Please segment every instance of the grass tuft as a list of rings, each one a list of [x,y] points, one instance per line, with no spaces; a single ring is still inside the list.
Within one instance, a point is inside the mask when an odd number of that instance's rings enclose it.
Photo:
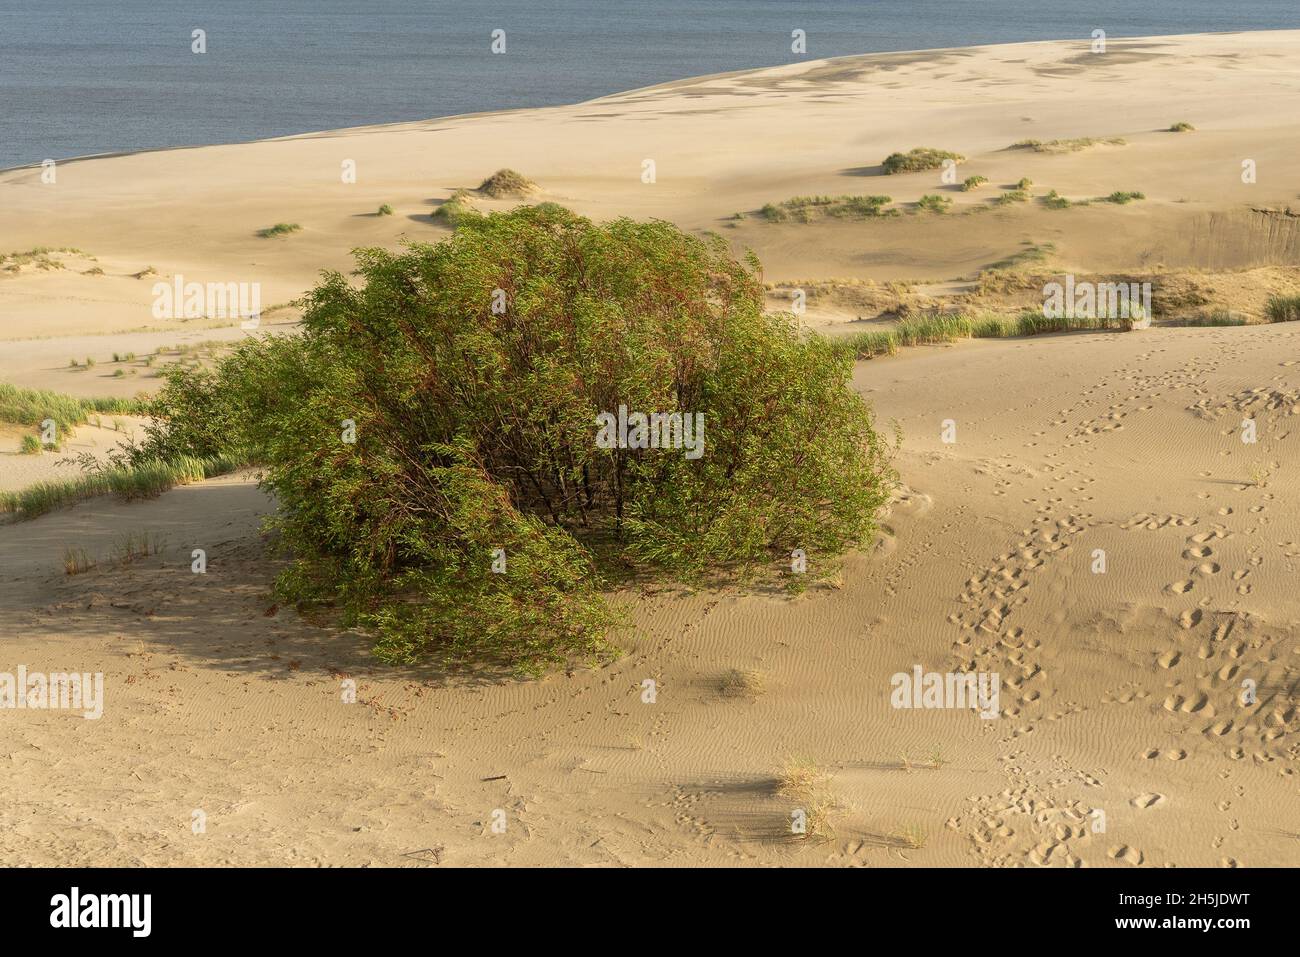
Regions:
[[[884,160],[882,164],[886,175],[890,175],[941,168],[946,160],[951,160],[957,164],[964,162],[965,157],[953,152],[929,148],[914,148],[906,153],[893,153]]]
[[[1274,294],[1268,300],[1265,307],[1266,320],[1270,323],[1286,322],[1300,320],[1300,295],[1288,295]]]
[[[187,484],[233,471],[245,464],[229,455],[204,459],[182,458],[172,462],[152,460],[133,466],[114,467],[86,473],[73,479],[40,482],[19,491],[0,493],[0,512],[12,515],[18,521],[27,520],[90,498],[114,493],[128,501],[156,496],[177,485]]]
[[[290,234],[301,230],[302,228],[299,224],[281,222],[271,226],[257,231],[257,235],[262,238],[271,238],[277,236]]]
[[[536,183],[514,170],[506,168],[497,171],[482,182],[478,188],[479,192],[496,199],[507,198],[524,198],[537,189]]]

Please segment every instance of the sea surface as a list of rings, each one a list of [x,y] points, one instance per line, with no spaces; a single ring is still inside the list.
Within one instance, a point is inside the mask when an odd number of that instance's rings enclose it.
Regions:
[[[1300,28],[1298,0],[683,0],[65,0],[0,0],[0,168],[88,154],[238,141],[319,130],[502,109],[567,103],[693,75],[787,63],[804,57],[791,52],[791,31],[802,28],[808,37],[806,58],[1044,39],[1085,39],[1098,27],[1112,37],[1226,31]],[[196,29],[206,31],[206,53],[191,52]],[[490,51],[495,29],[505,33],[505,53]]]

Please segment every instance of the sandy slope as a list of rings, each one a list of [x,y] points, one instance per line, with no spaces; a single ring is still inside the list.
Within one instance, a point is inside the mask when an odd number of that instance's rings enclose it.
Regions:
[[[846,561],[841,586],[790,599],[760,593],[651,591],[621,594],[638,626],[615,665],[527,682],[395,671],[371,663],[361,636],[331,632],[273,605],[259,519],[273,507],[247,475],[177,489],[149,504],[97,501],[0,531],[0,669],[104,671],[108,698],[104,718],[0,710],[7,774],[0,777],[0,859],[7,863],[370,864],[669,864],[1181,866],[1300,863],[1298,567],[1300,332],[1286,325],[1053,336],[918,349],[859,365],[854,383],[906,436],[898,464],[904,484],[876,548]],[[993,180],[1032,179],[1074,195],[1142,188],[1146,206],[1000,212],[811,226],[744,222],[726,234],[764,256],[770,278],[958,278],[1034,239],[1055,242],[1066,265],[1128,269],[1157,258],[1203,267],[1295,264],[1294,234],[1271,218],[1261,240],[1248,206],[1283,206],[1294,194],[1296,32],[1115,42],[1108,61],[1090,60],[1081,45],[1037,44],[862,58],[694,80],[569,107],[67,164],[49,189],[27,172],[0,174],[0,227],[12,247],[75,245],[105,262],[105,277],[57,271],[0,278],[5,334],[83,337],[6,343],[4,377],[61,388],[92,380],[61,368],[98,337],[105,351],[211,332],[87,334],[152,326],[145,280],[123,278],[147,265],[199,279],[258,278],[289,299],[357,244],[443,236],[426,218],[431,202],[505,164],[536,177],[550,197],[595,215],[665,215],[691,228],[720,228],[722,216],[801,193],[887,191],[903,200],[937,188],[929,174],[876,179],[870,169],[890,150],[925,145],[961,150]],[[970,666],[1002,676],[1002,717],[890,707],[890,675],[917,666],[943,672]],[[826,771],[831,833],[824,841],[793,838],[788,815],[809,801],[777,795],[774,776],[793,758]],[[1004,151],[1016,139],[1124,135],[1130,145],[1051,156]],[[106,559],[118,540],[145,529],[166,539],[164,554],[121,566]],[[70,544],[106,560],[84,576],[64,577],[60,560]],[[723,693],[730,669],[761,672],[762,690],[750,698]],[[302,234],[262,241],[251,232],[280,219],[303,223]],[[1239,157],[1260,161],[1260,184],[1239,185]],[[339,161],[358,159],[361,184],[337,184]],[[659,183],[640,184],[641,158],[658,159]],[[1179,118],[1196,123],[1196,134],[1154,133]],[[398,209],[391,221],[360,215],[384,201]],[[1258,443],[1239,441],[1241,418],[1256,419]],[[191,574],[192,549],[208,552],[208,574]],[[342,701],[343,681],[357,681],[357,704]],[[206,813],[206,834],[191,833],[193,811]],[[1239,701],[1248,677],[1259,700]]]
[[[1296,792],[1300,602],[1293,587],[1300,551],[1298,435],[1300,341],[1286,326],[1056,337],[921,350],[861,366],[857,384],[909,437],[899,465],[907,485],[879,548],[846,564],[843,587],[791,600],[733,593],[625,595],[640,628],[615,666],[522,683],[395,673],[369,663],[361,640],[315,628],[271,604],[256,517],[269,506],[248,482],[231,479],[175,490],[151,505],[92,504],[1,531],[0,590],[6,659],[51,671],[74,666],[107,673],[109,702],[104,719],[0,711],[13,773],[3,779],[5,861],[169,863],[669,863],[1190,865],[1296,863],[1300,837]],[[917,664],[944,672],[967,662],[1002,675],[1004,717],[986,722],[969,712],[893,710],[888,678]],[[823,843],[798,842],[784,830],[792,802],[773,794],[773,776],[793,756],[829,771],[835,836]],[[65,579],[57,568],[65,543],[105,556],[116,537],[147,526],[169,540],[165,556]],[[752,700],[721,695],[718,681],[731,668],[761,671],[764,689]],[[1243,413],[1255,414],[1261,441],[1245,447],[1234,428]],[[1258,706],[1236,702],[1245,676],[1261,688]],[[190,573],[191,548],[209,551],[209,574]],[[359,704],[341,702],[342,678],[358,681]],[[957,419],[957,443],[939,441],[942,419]],[[190,834],[192,810],[208,813],[207,834]],[[1273,472],[1262,488],[1249,484],[1256,460]],[[926,846],[908,850],[899,835],[916,826]],[[496,808],[508,815],[503,836],[486,827]],[[643,679],[658,681],[657,702],[641,702]],[[1095,548],[1107,551],[1107,573],[1091,573]],[[1092,809],[1106,812],[1106,832],[1091,832]],[[946,764],[925,767],[936,747]]]

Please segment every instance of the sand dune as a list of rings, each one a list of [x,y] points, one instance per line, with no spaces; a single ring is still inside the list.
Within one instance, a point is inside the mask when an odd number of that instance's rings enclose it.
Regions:
[[[103,719],[0,709],[11,773],[0,779],[0,857],[17,864],[1071,866],[1262,866],[1300,861],[1300,639],[1300,512],[1300,330],[1284,324],[1042,336],[918,348],[858,365],[854,386],[903,432],[899,490],[876,545],[846,561],[840,583],[793,599],[742,590],[620,592],[637,626],[614,665],[527,681],[381,667],[360,635],[323,628],[267,597],[276,568],[258,529],[274,506],[247,473],[176,489],[147,504],[95,501],[0,530],[0,619],[6,668],[104,671],[108,696]],[[447,236],[427,216],[438,201],[505,165],[527,172],[550,199],[594,216],[660,216],[757,250],[770,281],[917,280],[939,298],[1029,243],[1053,243],[1055,269],[1220,271],[1221,289],[1296,281],[1295,154],[1298,31],[1114,41],[1103,59],[1082,44],[1039,43],[853,58],[684,81],[567,107],[65,163],[50,187],[31,169],[0,173],[0,227],[13,249],[75,246],[104,266],[103,277],[65,268],[0,275],[4,379],[91,395],[150,387],[66,368],[68,356],[246,334],[151,317],[148,267],[202,281],[262,281],[267,305],[296,298],[323,267],[346,268],[350,247]],[[942,190],[955,211],[857,222],[778,223],[726,217],[799,194],[887,193],[902,203]],[[999,673],[1002,717],[891,706],[891,676],[914,669]],[[942,188],[934,174],[878,175],[885,155],[917,145],[956,150],[992,185],[970,194]],[[961,215],[1022,175],[1071,197],[1141,189],[1145,203],[1050,210],[1036,202]],[[1127,142],[1055,154],[1007,149],[1018,140],[1122,136]],[[164,539],[163,553],[124,564],[109,557],[122,536],[146,529]],[[826,779],[806,795],[781,794],[782,771],[794,761],[815,765]],[[791,811],[816,807],[826,820],[821,836],[791,834]],[[72,545],[102,560],[86,574],[64,576],[61,556]],[[852,320],[866,308],[846,299],[820,318]],[[283,220],[303,231],[263,240],[254,231]],[[357,160],[359,183],[339,183],[342,160]],[[1258,161],[1258,184],[1240,182],[1244,158]],[[208,574],[191,574],[192,549],[206,550]],[[656,160],[657,183],[640,182],[644,158]],[[1240,441],[1244,418],[1255,420],[1258,442]],[[1179,119],[1196,124],[1193,134],[1161,132]]]

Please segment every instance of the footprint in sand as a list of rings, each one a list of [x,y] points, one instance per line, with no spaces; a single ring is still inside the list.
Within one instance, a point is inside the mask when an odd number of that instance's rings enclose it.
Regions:
[[[1184,594],[1192,590],[1194,583],[1190,580],[1183,580],[1183,581],[1172,583],[1167,586],[1167,590],[1175,594]]]
[[[1190,547],[1182,554],[1185,559],[1194,559],[1207,557],[1212,554],[1212,550],[1207,546],[1202,545]]]
[[[1138,866],[1143,863],[1144,857],[1141,851],[1126,845],[1117,845],[1110,848],[1107,853],[1110,858],[1127,863],[1133,866]]]
[[[1197,569],[1197,573],[1203,576],[1208,576],[1216,574],[1220,571],[1220,566],[1216,563],[1208,562],[1200,565]]]
[[[1147,809],[1158,805],[1164,802],[1165,796],[1158,793],[1144,793],[1132,799],[1131,803],[1135,807],[1141,809]]]
[[[1184,629],[1189,629],[1195,627],[1201,620],[1204,614],[1198,609],[1191,609],[1181,613],[1179,617],[1179,624]]]

